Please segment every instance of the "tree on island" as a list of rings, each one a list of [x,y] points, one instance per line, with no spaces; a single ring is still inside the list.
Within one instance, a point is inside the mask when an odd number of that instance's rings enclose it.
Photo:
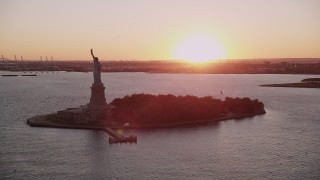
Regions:
[[[111,102],[113,119],[118,123],[121,124],[128,122],[134,125],[144,124],[179,123],[196,121],[224,116],[228,113],[246,114],[253,113],[260,111],[264,111],[264,107],[263,103],[256,100],[251,100],[248,98],[233,98],[227,97],[225,101],[221,101],[210,96],[198,97],[189,95],[185,96],[175,96],[170,94],[166,95],[135,94],[115,99]]]

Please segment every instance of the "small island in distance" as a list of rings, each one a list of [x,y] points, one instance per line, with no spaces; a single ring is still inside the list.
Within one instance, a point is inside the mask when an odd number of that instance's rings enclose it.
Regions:
[[[301,82],[296,83],[292,83],[276,84],[271,84],[261,85],[259,86],[272,87],[283,87],[300,88],[320,88],[320,78],[309,78],[301,80]]]

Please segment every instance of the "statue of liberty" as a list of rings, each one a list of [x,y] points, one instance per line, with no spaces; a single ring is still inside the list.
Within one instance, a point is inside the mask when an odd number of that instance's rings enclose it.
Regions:
[[[101,65],[97,56],[96,58],[93,53],[93,49],[91,49],[91,54],[93,58],[93,70],[94,84],[98,84],[101,83]]]

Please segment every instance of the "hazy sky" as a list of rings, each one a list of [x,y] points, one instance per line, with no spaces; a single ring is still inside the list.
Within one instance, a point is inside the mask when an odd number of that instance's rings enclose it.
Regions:
[[[156,0],[30,0],[0,0],[0,54],[12,60],[15,55],[22,56],[26,59],[37,59],[41,56],[53,56],[55,60],[80,60],[91,59],[89,49],[93,48],[96,55],[103,60],[147,60],[174,59],[174,53],[188,38],[196,36],[207,37],[225,51],[226,58],[267,58],[290,57],[320,57],[320,0]]]

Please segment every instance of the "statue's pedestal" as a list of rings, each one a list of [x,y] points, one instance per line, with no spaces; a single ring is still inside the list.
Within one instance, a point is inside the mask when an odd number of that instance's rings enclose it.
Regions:
[[[104,83],[93,83],[91,89],[91,93],[90,102],[85,108],[87,112],[89,112],[91,121],[96,121],[105,122],[106,124],[106,120],[109,120],[110,122],[110,113],[111,115],[110,109],[111,111],[110,105],[109,105],[106,103],[105,92],[104,93],[105,88],[103,84]]]
[[[91,95],[90,102],[89,104],[93,106],[95,106],[106,105],[106,101],[105,94],[104,92],[105,88],[103,84],[104,83],[93,83],[91,89]]]
[[[110,105],[106,103],[105,92],[104,93],[105,88],[103,84],[104,83],[93,83],[91,89],[91,94],[90,101],[91,102],[86,105],[81,106],[78,108],[69,108],[65,110],[57,112],[58,116],[64,119],[69,119],[75,121],[79,123],[88,124],[95,124],[106,125],[110,123],[111,123],[111,107]]]

